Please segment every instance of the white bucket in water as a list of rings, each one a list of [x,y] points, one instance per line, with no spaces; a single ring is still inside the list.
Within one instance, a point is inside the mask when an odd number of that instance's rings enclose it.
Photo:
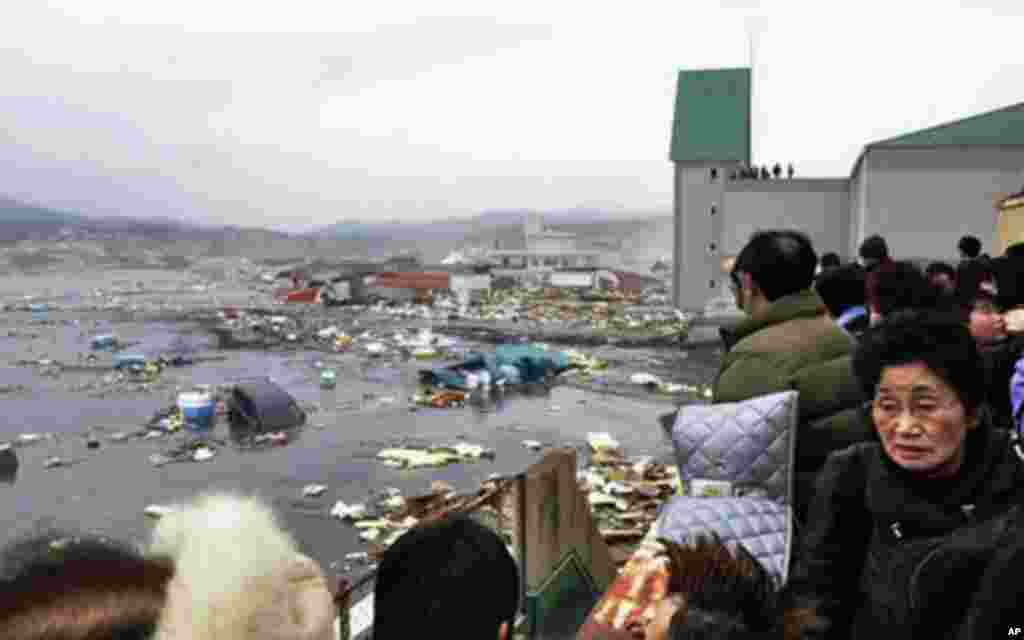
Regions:
[[[183,421],[187,428],[194,430],[206,430],[211,429],[215,412],[215,402],[210,394],[201,392],[187,392],[179,394],[177,403],[182,413]]]

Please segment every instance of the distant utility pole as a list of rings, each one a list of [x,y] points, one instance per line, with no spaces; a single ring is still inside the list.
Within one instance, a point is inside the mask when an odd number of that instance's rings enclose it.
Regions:
[[[748,55],[750,70],[750,112],[747,125],[748,129],[750,158],[750,163],[754,163],[755,158],[754,147],[754,138],[752,130],[753,122],[755,115],[755,107],[756,103],[754,90],[755,86],[756,66],[756,52],[753,22],[752,18],[748,17],[745,24],[748,42]]]

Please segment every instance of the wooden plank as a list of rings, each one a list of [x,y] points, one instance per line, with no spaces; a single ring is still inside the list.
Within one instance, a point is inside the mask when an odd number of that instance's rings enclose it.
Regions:
[[[568,448],[549,451],[542,460],[528,469],[525,474],[524,489],[525,494],[523,518],[524,543],[527,550],[524,566],[527,590],[533,590],[539,587],[568,553],[575,550],[601,590],[607,589],[616,575],[615,565],[608,547],[592,519],[589,502],[578,486],[576,478],[576,451]]]

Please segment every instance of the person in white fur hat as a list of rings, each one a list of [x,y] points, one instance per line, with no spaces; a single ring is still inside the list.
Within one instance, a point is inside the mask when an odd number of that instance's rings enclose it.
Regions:
[[[272,511],[259,499],[224,493],[214,493],[200,496],[163,517],[154,529],[147,555],[170,558],[175,568],[153,640],[333,640],[336,612],[331,591],[319,564],[299,552],[292,538],[279,527]]]

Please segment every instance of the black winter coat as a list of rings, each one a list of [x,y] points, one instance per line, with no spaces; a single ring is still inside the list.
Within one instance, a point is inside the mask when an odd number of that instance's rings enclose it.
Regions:
[[[831,623],[827,638],[866,640],[895,637],[901,640],[951,638],[966,618],[972,595],[995,549],[1006,544],[1021,530],[1017,512],[1024,497],[1024,462],[1012,446],[1008,432],[982,424],[966,437],[966,460],[959,474],[951,480],[919,480],[897,466],[884,454],[880,443],[857,444],[830,456],[818,480],[817,490],[787,590],[791,594],[821,599],[818,612]]]

